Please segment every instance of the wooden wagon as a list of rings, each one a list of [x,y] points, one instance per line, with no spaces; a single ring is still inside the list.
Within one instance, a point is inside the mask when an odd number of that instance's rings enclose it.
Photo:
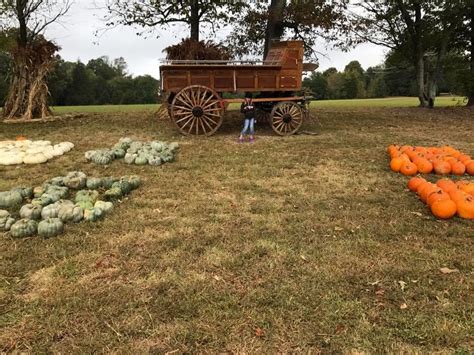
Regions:
[[[303,62],[304,50],[302,41],[282,41],[272,43],[268,54],[263,62],[235,61],[198,61],[181,60],[169,61],[160,66],[161,88],[163,95],[167,100],[170,117],[180,132],[186,135],[213,135],[222,124],[225,111],[229,103],[242,102],[244,99],[223,99],[223,93],[252,93],[258,114],[257,120],[267,120],[275,132],[280,135],[292,135],[300,128],[307,113],[306,103],[308,98],[301,94],[303,72],[316,69],[317,65]]]

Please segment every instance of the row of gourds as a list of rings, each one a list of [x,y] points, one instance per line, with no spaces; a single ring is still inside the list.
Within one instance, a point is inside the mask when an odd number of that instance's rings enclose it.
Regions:
[[[474,219],[474,182],[471,182],[463,180],[455,182],[450,179],[446,178],[438,180],[436,184],[432,183],[421,177],[412,177],[408,183],[408,187],[412,192],[416,192],[421,200],[428,205],[433,215],[439,219],[448,219],[454,217],[456,214],[460,217],[466,219]]]
[[[34,141],[23,139],[22,140],[10,141],[0,141],[0,165],[38,164],[44,163],[53,158],[64,154],[70,151],[74,146],[74,144],[70,142],[64,142],[57,144],[53,144],[49,141],[43,140]]]
[[[391,158],[390,165],[391,170],[407,176],[415,176],[417,173],[428,174],[433,172],[439,175],[446,175],[451,174],[461,176],[466,174],[474,177],[474,160],[468,155],[449,146],[437,147],[427,147],[403,145],[405,146],[391,145],[386,149]]]
[[[133,190],[139,187],[141,181],[138,176],[110,177],[99,178],[95,177],[88,177],[85,173],[77,171],[69,173],[65,176],[56,177],[37,187],[20,187],[0,193],[0,231],[9,232],[13,239],[38,235],[45,238],[53,237],[62,233],[64,229],[64,224],[85,221],[94,222],[102,218],[113,210],[114,202],[129,194]]]
[[[161,141],[153,141],[147,142],[139,141],[135,141],[127,137],[122,138],[110,149],[106,148],[97,150],[87,151],[84,156],[87,160],[99,165],[107,165],[117,159],[123,159],[127,164],[159,166],[161,164],[174,161],[177,152],[179,148],[178,143],[174,142],[169,144]]]

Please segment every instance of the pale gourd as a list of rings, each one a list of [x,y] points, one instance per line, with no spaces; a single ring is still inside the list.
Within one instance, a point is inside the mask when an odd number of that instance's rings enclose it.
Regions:
[[[50,195],[44,194],[40,196],[42,197],[34,198],[31,202],[31,204],[43,206],[42,207],[52,204],[54,202]]]
[[[146,156],[142,154],[143,155],[140,155],[136,158],[134,163],[136,164],[134,165],[146,165],[148,164],[148,160]]]
[[[90,208],[84,210],[84,220],[90,222],[94,222],[100,219],[104,216],[104,212],[102,209],[98,208]]]
[[[34,154],[28,154],[24,156],[23,161],[24,164],[39,164],[47,162],[48,159],[46,155],[42,153],[38,153]]]
[[[132,189],[136,189],[141,185],[141,181],[140,177],[136,175],[131,175],[133,176],[124,176],[120,179],[123,180],[124,180],[130,183],[132,187]]]
[[[30,219],[37,220],[41,219],[42,206],[37,204],[27,204],[22,206],[19,213],[21,218],[24,219]]]
[[[128,164],[132,164],[136,161],[135,160],[138,156],[137,154],[127,153],[126,154],[124,158],[124,162]]]
[[[4,209],[8,209],[18,207],[23,202],[23,198],[22,194],[18,191],[7,191],[3,192],[0,192],[0,208]]]
[[[75,204],[75,205],[83,209],[84,210],[88,209],[93,208],[93,203],[90,201],[81,201]]]
[[[101,186],[102,188],[102,180],[101,178],[89,177],[87,179],[86,186],[88,189],[95,190],[100,188]]]
[[[13,238],[20,238],[29,237],[35,235],[37,232],[38,223],[34,220],[28,219],[21,219],[13,224],[10,229],[10,233]]]
[[[148,160],[149,165],[154,166],[158,166],[162,164],[161,158],[159,157],[152,157],[152,158]]]
[[[68,194],[69,191],[67,187],[63,186],[51,185],[46,185],[45,188],[45,193],[51,195],[59,196],[60,199],[64,199]]]
[[[64,225],[62,221],[58,218],[49,218],[39,222],[37,229],[39,237],[48,238],[54,237],[62,233],[64,229]]]
[[[76,189],[78,190],[84,188],[86,184],[87,176],[82,172],[70,172],[64,179],[64,185],[68,187],[69,188]]]
[[[40,197],[44,194],[45,190],[45,187],[43,186],[37,186],[33,188],[33,195],[35,198],[39,198]]]
[[[94,190],[81,190],[76,193],[75,200],[76,203],[83,202],[91,202],[93,205],[97,200],[99,196],[99,195],[98,191]]]
[[[96,153],[96,151],[92,150],[91,151],[87,151],[85,154],[86,161],[87,159],[88,161],[92,159],[92,158]]]
[[[71,206],[67,205],[66,207],[66,205],[61,207],[59,210],[58,217],[62,222],[66,223],[70,222],[77,223],[81,221],[83,219],[84,211],[82,207],[75,205]]]
[[[11,216],[9,212],[5,210],[0,210],[0,232],[5,232],[10,230],[11,226],[15,223],[15,219]]]
[[[64,186],[64,177],[55,177],[51,179],[50,182],[51,185],[60,186]]]
[[[44,219],[52,218],[56,218],[59,216],[59,212],[62,207],[69,207],[73,208],[74,204],[72,201],[68,200],[60,200],[43,208],[41,213],[41,217]]]
[[[94,208],[98,208],[102,210],[106,214],[112,212],[113,208],[113,203],[111,202],[102,201],[98,200],[94,205]]]
[[[112,151],[113,154],[115,159],[119,159],[124,158],[125,154],[126,154],[125,150],[124,150],[120,148],[114,148]]]

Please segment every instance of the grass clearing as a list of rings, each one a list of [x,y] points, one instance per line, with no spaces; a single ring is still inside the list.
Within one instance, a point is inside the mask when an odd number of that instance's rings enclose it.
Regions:
[[[372,99],[335,100],[321,100],[313,101],[310,106],[313,108],[339,108],[337,109],[360,107],[416,107],[419,103],[417,98],[413,97],[390,97],[392,98]],[[88,106],[57,106],[53,108],[53,113],[59,115],[67,113],[105,113],[112,112],[117,113],[124,112],[147,111],[156,112],[160,106],[159,104],[140,104],[136,105],[100,105],[96,106],[92,105]],[[466,104],[463,97],[438,97],[436,103],[437,107],[462,106]],[[239,104],[231,103],[229,109],[236,110],[240,108]]]
[[[19,185],[38,185],[47,179],[77,169],[92,175],[139,174],[145,182],[106,219],[96,224],[68,225],[64,235],[47,241],[36,238],[17,240],[0,238],[0,347],[1,351],[66,352],[204,352],[272,353],[277,352],[434,351],[467,353],[473,349],[473,280],[474,222],[456,218],[446,222],[437,221],[406,187],[407,178],[389,171],[386,147],[391,143],[422,145],[448,144],[474,155],[472,110],[461,108],[426,110],[411,108],[359,108],[339,110],[331,107],[312,110],[319,122],[307,122],[304,129],[321,133],[277,138],[269,128],[259,126],[256,144],[235,144],[240,125],[239,114],[230,112],[219,133],[210,138],[180,136],[169,122],[155,119],[151,110],[98,113],[66,122],[0,126],[0,140],[23,135],[31,139],[70,140],[77,145],[73,151],[42,166],[0,167],[0,191]],[[157,168],[126,165],[118,160],[106,168],[85,163],[83,155],[86,150],[111,145],[122,136],[180,142],[181,148],[177,162]],[[460,270],[456,273],[444,275],[438,269],[444,266]]]

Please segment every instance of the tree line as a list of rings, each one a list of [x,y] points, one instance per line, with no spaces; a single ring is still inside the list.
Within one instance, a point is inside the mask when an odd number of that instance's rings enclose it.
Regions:
[[[54,67],[47,79],[47,83],[49,90],[48,103],[55,106],[70,105],[92,105],[115,104],[143,104],[156,103],[159,87],[159,81],[151,76],[147,75],[133,77],[127,73],[127,65],[123,57],[112,60],[105,56],[89,60],[86,64],[80,61],[72,62],[63,60],[60,56],[56,56]],[[0,52],[0,78],[4,78],[0,82],[0,104],[3,105],[8,92],[8,81],[10,77],[11,60],[6,52]]]
[[[323,71],[316,71],[303,80],[303,86],[310,91],[316,99],[345,99],[368,98],[380,98],[394,96],[417,96],[418,92],[415,67],[395,51],[390,51],[386,57],[384,63],[364,70],[358,61],[353,61],[347,64],[342,72],[333,67]],[[445,93],[460,96],[468,96],[471,80],[469,75],[470,69],[469,62],[461,56],[452,53],[447,56],[444,69],[438,80],[436,94]]]

